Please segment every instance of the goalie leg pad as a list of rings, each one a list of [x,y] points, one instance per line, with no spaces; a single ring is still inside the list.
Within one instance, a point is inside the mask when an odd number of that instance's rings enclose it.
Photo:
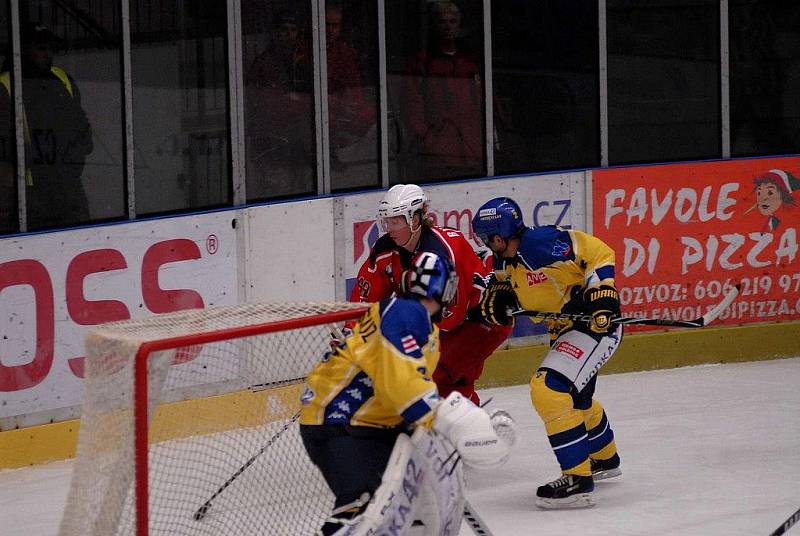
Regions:
[[[425,534],[455,534],[460,526],[464,502],[463,490],[464,484],[462,466],[445,462],[453,448],[440,438],[429,432],[423,427],[419,427],[410,438],[404,434],[399,436],[382,478],[382,482],[369,505],[362,515],[336,532],[336,536],[355,536],[379,534],[406,534],[413,526],[423,528]]]
[[[492,425],[489,415],[483,410],[457,392],[453,392],[437,406],[433,427],[436,432],[441,434],[453,444],[467,466],[480,469],[489,469],[498,467],[506,461],[510,454],[510,445],[499,438]]]

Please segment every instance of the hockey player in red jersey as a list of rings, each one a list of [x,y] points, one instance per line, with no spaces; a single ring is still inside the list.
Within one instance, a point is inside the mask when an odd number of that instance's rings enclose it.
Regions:
[[[420,186],[409,184],[400,184],[392,187],[380,202],[378,216],[386,233],[379,238],[373,247],[367,260],[360,268],[350,299],[354,301],[374,302],[399,293],[400,274],[410,266],[411,259],[416,252],[429,251],[446,259],[454,266],[459,279],[456,296],[443,309],[439,326],[441,333],[441,358],[433,376],[442,398],[455,390],[479,405],[479,398],[475,391],[475,382],[481,375],[485,361],[511,333],[511,327],[491,325],[482,321],[476,309],[485,285],[484,278],[491,270],[484,264],[460,231],[433,225],[427,214],[429,201]]]

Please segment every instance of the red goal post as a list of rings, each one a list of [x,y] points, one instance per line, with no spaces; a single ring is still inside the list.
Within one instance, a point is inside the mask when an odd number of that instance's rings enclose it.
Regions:
[[[360,317],[367,310],[364,303],[264,303],[191,310],[105,325],[88,334],[84,400],[78,450],[66,507],[60,529],[60,535],[253,534],[312,534],[320,525],[334,503],[323,478],[307,458],[300,439],[296,422],[304,376],[329,349],[331,325]]]

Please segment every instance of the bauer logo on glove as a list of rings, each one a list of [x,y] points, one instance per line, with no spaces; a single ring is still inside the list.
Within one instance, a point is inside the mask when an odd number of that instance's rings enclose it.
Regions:
[[[514,422],[507,413],[491,416],[455,390],[436,407],[433,425],[433,429],[451,442],[458,452],[466,466],[478,469],[490,469],[501,466],[509,457],[511,447],[515,441]]]

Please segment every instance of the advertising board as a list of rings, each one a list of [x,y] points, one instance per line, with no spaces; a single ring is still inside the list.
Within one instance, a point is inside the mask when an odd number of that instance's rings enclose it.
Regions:
[[[732,285],[741,284],[741,296],[719,317],[720,324],[731,324],[800,319],[800,260],[798,256],[798,229],[800,225],[800,157],[604,169],[592,171],[593,225],[594,233],[614,248],[617,254],[617,278],[623,310],[627,313],[659,318],[682,319],[696,318],[717,302]]]
[[[17,419],[13,417],[78,406],[82,393],[84,335],[96,324],[192,308],[237,303],[236,237],[231,222],[232,212],[215,213],[8,238],[0,241],[0,395],[0,429],[39,423],[34,419]],[[45,421],[78,416],[69,411],[64,414],[50,413]]]

